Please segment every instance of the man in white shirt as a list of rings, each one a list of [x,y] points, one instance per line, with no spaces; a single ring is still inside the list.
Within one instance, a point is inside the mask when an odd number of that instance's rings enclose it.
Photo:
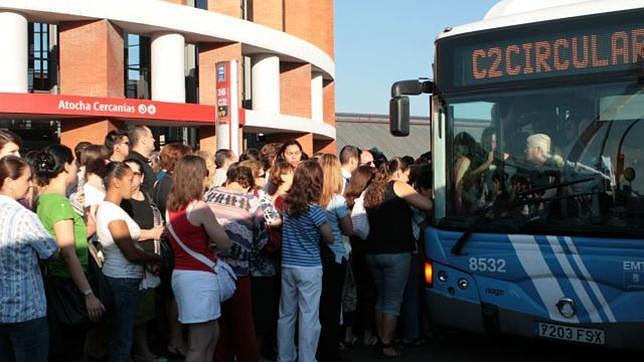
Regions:
[[[358,150],[355,146],[347,145],[342,148],[339,157],[341,164],[341,168],[342,176],[344,180],[343,189],[343,193],[346,189],[350,181],[352,173],[359,165],[360,155]]]

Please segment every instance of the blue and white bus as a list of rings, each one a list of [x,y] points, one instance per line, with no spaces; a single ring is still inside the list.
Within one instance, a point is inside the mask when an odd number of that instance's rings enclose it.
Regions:
[[[430,317],[434,324],[471,331],[563,340],[623,348],[642,348],[644,339],[644,8],[643,0],[566,0],[532,1],[511,0],[498,2],[482,21],[447,29],[435,40],[434,80],[401,81],[393,84],[390,112],[392,134],[403,135],[408,132],[408,95],[431,92],[432,145],[435,201],[434,224],[425,231],[425,278]],[[466,128],[460,120],[469,120]]]

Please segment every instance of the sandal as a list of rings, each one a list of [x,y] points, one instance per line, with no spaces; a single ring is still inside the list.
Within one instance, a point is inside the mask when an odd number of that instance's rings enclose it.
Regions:
[[[414,347],[418,347],[423,346],[426,342],[426,340],[425,339],[421,337],[419,337],[409,340],[402,339],[401,344],[405,347],[409,347],[413,348]]]
[[[358,338],[354,336],[350,339],[352,340],[347,341],[346,338],[342,343],[347,347],[349,347],[353,346],[358,342]]]
[[[400,357],[400,353],[396,350],[393,344],[389,343],[390,344],[386,344],[382,343],[380,347],[380,356],[386,358],[391,359]]]
[[[372,335],[369,339],[363,340],[363,345],[368,346],[373,346],[377,345],[379,341],[377,337],[374,335]]]

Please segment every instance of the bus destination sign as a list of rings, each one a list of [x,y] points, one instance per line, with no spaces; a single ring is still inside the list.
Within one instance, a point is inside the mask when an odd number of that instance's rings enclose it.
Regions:
[[[456,62],[454,78],[456,85],[469,86],[508,81],[593,73],[644,67],[644,24],[640,23],[593,30],[574,31],[568,33],[550,34],[487,44],[469,45],[456,50]]]

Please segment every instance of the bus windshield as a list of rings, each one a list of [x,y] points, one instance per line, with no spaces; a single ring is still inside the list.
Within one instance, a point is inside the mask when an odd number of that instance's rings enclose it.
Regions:
[[[621,235],[627,237],[642,237],[644,231],[644,85],[635,78],[631,80],[548,88],[480,93],[472,96],[446,96],[444,105],[448,118],[447,167],[447,199],[445,224],[485,231],[528,232],[543,234]]]

